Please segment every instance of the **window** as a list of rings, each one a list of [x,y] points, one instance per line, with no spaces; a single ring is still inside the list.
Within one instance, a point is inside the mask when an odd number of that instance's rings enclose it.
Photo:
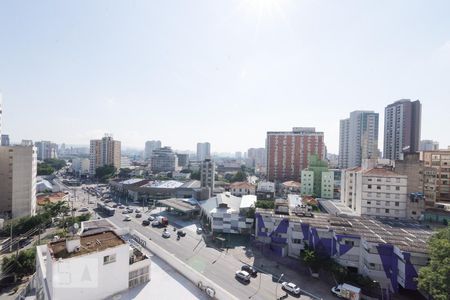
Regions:
[[[113,263],[116,261],[116,254],[114,254],[110,255],[104,256],[103,261],[104,265],[108,264]]]
[[[389,213],[389,209],[385,209],[385,213]]]
[[[381,178],[377,178],[377,182],[381,182]]]
[[[386,186],[386,190],[390,190],[390,186]]]
[[[399,207],[397,206],[399,206],[399,202],[395,202],[395,206]]]
[[[398,199],[400,198],[398,193],[397,195],[396,193],[395,198]]]
[[[387,198],[390,198],[390,194],[385,194],[386,199]]]
[[[370,197],[372,196],[372,193],[368,192],[370,193],[367,193],[367,196]]]
[[[376,205],[380,205],[381,202],[380,201],[376,201]]]
[[[295,244],[300,244],[301,243],[301,239],[291,239],[292,243]]]
[[[381,197],[381,193],[377,193],[376,196],[378,198],[380,198]]]
[[[367,212],[371,212],[371,208],[369,206],[367,209]]]
[[[367,201],[367,204],[370,205],[371,203],[371,201]]]
[[[376,213],[379,213],[380,211],[380,209],[378,208],[376,208]]]
[[[399,214],[399,210],[395,210],[395,214],[398,215]]]
[[[390,206],[390,202],[388,201],[386,201],[386,206]]]
[[[416,215],[416,211],[412,211],[412,215]]]
[[[387,182],[391,182],[391,179],[390,178],[386,178],[385,182],[386,181]]]
[[[372,180],[373,179],[369,178],[368,181],[371,182]]]
[[[400,187],[398,186],[396,186],[396,191],[399,191],[400,189]]]
[[[396,182],[399,183],[400,183],[400,178],[396,178]]]
[[[373,186],[369,184],[368,187],[368,189],[371,189],[372,187]]]
[[[345,245],[348,245],[353,247],[354,245],[354,241],[345,240]]]

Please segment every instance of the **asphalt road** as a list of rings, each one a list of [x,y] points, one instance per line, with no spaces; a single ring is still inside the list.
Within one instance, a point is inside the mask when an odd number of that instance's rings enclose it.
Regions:
[[[186,236],[177,241],[176,234],[173,230],[173,226],[169,225],[168,229],[171,234],[170,238],[162,238],[163,229],[150,226],[142,226],[141,223],[144,218],[148,218],[149,213],[143,213],[140,219],[135,218],[135,213],[129,214],[122,214],[122,210],[116,208],[116,215],[107,218],[119,227],[128,227],[136,230],[158,244],[167,251],[174,254],[178,258],[193,268],[221,286],[239,299],[251,299],[274,300],[286,294],[281,288],[281,284],[276,282],[272,274],[258,273],[257,278],[252,278],[249,284],[244,284],[237,280],[234,275],[243,265],[239,260],[225,250],[221,251],[211,247],[207,247],[202,237],[191,230],[185,230]],[[90,196],[91,203],[88,205],[87,193],[77,188],[77,197],[78,201],[74,201],[75,207],[88,207],[92,211],[96,206],[96,197]],[[311,299],[306,296],[296,297],[289,294],[287,299]],[[291,281],[298,283],[299,278],[289,278],[283,277],[282,281]],[[330,298],[328,293],[324,291],[323,295],[319,295],[326,299]],[[124,221],[125,216],[130,216],[132,221]],[[308,287],[299,285],[302,289],[308,290]],[[280,274],[275,274],[276,280]]]

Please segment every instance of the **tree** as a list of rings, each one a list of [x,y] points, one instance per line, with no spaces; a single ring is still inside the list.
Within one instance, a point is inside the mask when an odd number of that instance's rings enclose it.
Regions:
[[[450,227],[446,227],[446,228],[438,232],[431,237],[428,242],[428,246],[430,255],[430,262],[428,266],[423,267],[419,270],[418,287],[429,294],[436,300],[446,300],[450,299]]]
[[[54,173],[55,171],[56,170],[49,165],[45,163],[38,163],[37,168],[37,175],[50,175]]]
[[[318,271],[320,264],[320,262],[317,255],[315,251],[307,249],[303,252],[302,258],[303,262],[309,267],[315,271]]]
[[[8,270],[8,275],[15,275],[17,279],[21,279],[25,276],[32,275],[35,271],[35,265],[36,249],[34,246],[33,248],[21,251],[17,256],[4,257],[2,263],[2,270]]]
[[[65,160],[57,159],[48,159],[44,160],[44,163],[48,165],[57,171],[61,169],[66,166],[66,162]]]
[[[194,180],[200,180],[201,178],[200,171],[193,171],[191,174],[190,178]]]
[[[241,170],[239,171],[234,175],[230,181],[233,182],[238,182],[245,181],[247,178],[247,176],[245,172]]]
[[[104,166],[96,168],[95,173],[96,178],[100,180],[101,181],[105,181],[110,178],[114,176],[117,170],[113,165],[108,165]]]
[[[274,201],[270,200],[257,200],[255,204],[256,209],[257,208],[268,209],[274,209]]]

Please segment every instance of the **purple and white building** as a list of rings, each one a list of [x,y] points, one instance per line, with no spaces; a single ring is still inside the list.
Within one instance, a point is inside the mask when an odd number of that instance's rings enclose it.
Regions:
[[[257,240],[267,245],[276,255],[283,256],[299,257],[302,250],[306,248],[312,249],[321,254],[332,258],[341,265],[379,282],[382,288],[394,292],[398,292],[400,288],[412,290],[417,290],[418,269],[428,264],[428,255],[426,241],[434,232],[414,221],[401,221],[390,219],[378,219],[367,217],[339,217],[327,214],[316,214],[312,217],[302,217],[291,214],[287,215],[275,214],[273,210],[257,209],[255,214],[256,230],[255,234]]]

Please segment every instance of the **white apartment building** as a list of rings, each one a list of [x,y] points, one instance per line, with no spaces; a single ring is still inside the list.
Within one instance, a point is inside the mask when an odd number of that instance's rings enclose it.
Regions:
[[[153,151],[151,158],[151,170],[154,174],[161,172],[172,172],[177,170],[178,166],[178,158],[176,154],[172,150],[170,147],[163,147]]]
[[[35,146],[37,149],[37,158],[39,161],[43,161],[47,159],[53,159],[57,158],[58,146],[58,145],[49,141],[38,141],[40,142],[35,142]]]
[[[378,157],[378,130],[379,114],[372,111],[354,111],[350,113],[350,118],[345,119],[340,121],[339,161],[339,168],[350,168],[360,166],[363,159]]]
[[[342,174],[341,193],[341,202],[346,206],[350,208],[355,212],[360,215],[394,218],[407,218],[407,176],[398,174],[381,166],[365,169],[360,167],[351,169],[343,170]]]
[[[76,173],[79,176],[81,176],[89,174],[90,162],[90,160],[86,158],[76,158],[72,159],[72,164],[71,166],[72,172]]]
[[[37,246],[36,263],[36,299],[41,300],[60,299],[69,300],[112,299],[116,297],[120,298],[120,294],[135,286],[148,282],[150,278],[150,259],[135,246],[126,242],[116,231],[106,227],[99,227],[70,238],[57,240],[45,245]]]
[[[153,141],[148,141],[145,143],[144,158],[144,159],[148,160],[151,159],[152,155],[154,150],[160,149],[162,146],[162,145],[161,141],[157,140],[151,140]]]
[[[254,222],[253,218],[247,218],[246,214],[251,207],[254,207],[256,200],[256,196],[252,195],[248,195],[241,197],[234,196],[227,192],[219,194],[205,201],[201,201],[200,204],[202,210],[202,214],[206,216],[211,222],[212,231],[217,232],[243,234],[250,234]]]
[[[6,217],[16,218],[25,216],[34,215],[36,211],[36,181],[37,165],[36,148],[31,146],[11,146],[7,147],[0,147],[0,214]]]
[[[230,191],[233,196],[256,195],[256,186],[246,181],[244,182],[235,182],[230,184]]]
[[[197,143],[197,150],[196,154],[197,158],[198,161],[202,161],[206,159],[211,158],[210,148],[210,144],[209,142],[206,142],[202,143]]]
[[[94,176],[95,170],[99,167],[110,165],[114,166],[118,170],[121,166],[121,142],[114,140],[111,135],[106,135],[100,140],[90,140],[90,166],[89,173]]]

